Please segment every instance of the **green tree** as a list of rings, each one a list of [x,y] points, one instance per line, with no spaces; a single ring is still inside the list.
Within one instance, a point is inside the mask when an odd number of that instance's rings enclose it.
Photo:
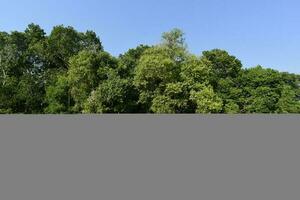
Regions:
[[[195,84],[201,83],[205,83],[209,84],[209,78],[212,74],[212,63],[208,60],[204,58],[199,58],[193,55],[190,56],[189,55],[184,63],[183,63],[180,75],[181,76],[183,81],[187,83],[192,87]]]
[[[61,25],[62,26],[55,26],[47,39],[47,42],[45,52],[51,68],[62,68],[66,69],[68,68],[68,64],[69,58],[77,54],[80,50],[80,36],[76,30],[73,29],[75,28],[69,27],[65,27]]]
[[[25,74],[21,77],[20,78],[17,86],[17,90],[16,97],[18,101],[19,106],[16,108],[16,112],[18,113],[33,114],[37,114],[42,112],[43,108],[43,104],[44,98],[43,100],[44,94],[44,88],[42,82],[39,77],[33,75],[28,73],[29,74]]]
[[[77,31],[72,27],[66,27],[62,26],[55,26],[47,39],[46,47],[45,52],[47,58],[50,63],[50,67],[68,69],[68,62],[71,57],[77,55],[80,51],[85,50],[93,51],[95,52],[104,50],[99,38],[97,37],[95,33],[91,31],[87,31],[86,33],[81,33]]]
[[[162,43],[159,45],[150,48],[144,51],[139,61],[135,71],[134,81],[133,83],[137,88],[140,94],[139,102],[144,106],[145,112],[151,112],[152,101],[158,96],[163,95],[166,88],[167,84],[171,83],[175,83],[181,80],[180,75],[182,66],[186,59],[188,55],[186,49],[184,35],[182,31],[178,29],[174,29],[169,32],[163,33],[162,38]]]
[[[87,50],[96,52],[101,51],[103,51],[103,47],[101,42],[99,38],[96,34],[95,32],[91,31],[87,31],[84,33],[79,33],[80,37],[80,45],[81,45],[80,49],[83,50]]]
[[[10,76],[5,79],[5,84],[2,83],[0,86],[0,114],[9,114],[16,113],[17,101],[16,96],[17,90],[16,90],[18,82],[18,81],[16,77]]]
[[[279,95],[271,88],[266,86],[262,86],[255,89],[250,90],[251,96],[247,99],[245,107],[245,111],[249,113],[273,113],[275,112],[277,108],[276,105],[279,99]]]
[[[139,101],[146,106],[148,112],[151,106],[151,102],[156,95],[162,94],[166,87],[167,83],[173,83],[177,81],[180,73],[180,68],[170,55],[168,49],[161,47],[154,47],[145,51],[145,52],[141,58],[135,72],[134,84],[138,89],[140,93],[140,97]]]
[[[174,29],[169,32],[166,32],[162,34],[162,45],[167,47],[173,50],[175,50],[179,48],[186,49],[186,44],[183,31],[177,28]]]
[[[61,74],[57,76],[55,81],[46,88],[45,102],[47,106],[45,108],[44,112],[50,114],[73,113],[72,112],[71,107],[72,107],[74,103],[72,98],[71,97],[70,92],[70,88],[67,75]]]
[[[108,79],[101,82],[97,89],[92,92],[90,96],[85,103],[84,109],[84,113],[119,113],[134,112],[138,112],[138,110],[135,110],[136,102],[131,99],[133,99],[132,95],[137,95],[133,91],[133,86],[127,79],[123,79],[119,76],[118,76],[116,71],[110,68],[109,72]]]
[[[299,99],[297,99],[296,93],[292,88],[291,86],[285,85],[284,85],[281,92],[281,96],[278,102],[277,103],[277,112],[280,113],[300,113],[300,103]]]
[[[117,65],[117,60],[105,52],[98,52],[98,53],[91,51],[83,50],[79,54],[75,56],[70,59],[70,67],[68,71],[68,79],[70,86],[71,95],[75,102],[74,111],[77,112],[81,112],[84,106],[85,101],[89,97],[90,93],[98,87],[100,81],[105,80],[109,78],[109,73],[108,73],[110,69],[115,69]]]
[[[141,57],[145,51],[151,47],[145,45],[141,45],[133,49],[129,49],[125,54],[119,56],[119,61],[118,72],[121,77],[124,78],[128,79],[129,78],[133,78],[135,70]]]
[[[25,36],[26,38],[28,43],[31,44],[35,44],[46,39],[46,34],[44,30],[38,25],[32,23],[30,24],[29,24],[25,31],[24,30]]]
[[[161,114],[170,113],[188,113],[193,112],[191,109],[190,103],[191,103],[188,98],[189,96],[189,87],[186,83],[182,82],[179,82],[175,83],[171,83],[167,84],[164,94],[156,96],[153,100],[152,102],[151,111],[155,113],[163,113]]]
[[[228,101],[227,99],[228,104],[227,102],[224,106],[224,112],[227,114],[236,114],[240,113],[240,108],[238,104],[233,101]]]
[[[264,68],[262,66],[258,66],[253,68],[243,70],[243,73],[238,77],[237,81],[242,92],[239,93],[239,104],[241,108],[241,112],[252,113],[273,113],[277,112],[278,106],[278,102],[280,98],[282,91],[282,87],[285,85],[289,86],[296,94],[299,88],[297,85],[297,80],[294,76],[288,77],[286,73],[281,73],[277,71],[272,69]]]
[[[37,112],[35,106],[37,105],[24,105],[23,97],[30,88],[35,90],[37,92],[36,88],[37,84],[32,80],[37,78],[34,74],[30,74],[30,64],[27,59],[27,54],[28,44],[25,37],[24,33],[14,31],[10,34],[2,33],[0,36],[1,40],[0,53],[0,88],[2,104],[0,108],[2,110],[11,112],[16,113],[24,113]],[[25,99],[28,103],[34,97],[31,95],[36,93],[30,91],[33,93]],[[25,89],[22,85],[26,83],[25,82],[29,85]],[[38,95],[35,100],[38,101],[38,97],[42,95]],[[35,102],[31,102],[32,104]],[[36,85],[33,87],[31,86]]]
[[[214,92],[212,87],[210,86],[203,86],[199,91],[193,90],[192,89],[190,99],[195,102],[197,106],[196,113],[203,113],[201,114],[208,113],[219,113],[222,109],[223,104],[222,99],[217,96]]]
[[[177,63],[184,62],[185,59],[188,54],[187,48],[187,44],[186,44],[184,35],[183,31],[177,28],[175,28],[168,32],[166,32],[162,34],[162,41],[160,45],[158,45],[162,47],[169,51],[169,54],[173,60],[177,62]]]
[[[240,60],[233,56],[228,54],[226,51],[218,49],[213,49],[215,50],[208,51],[204,51],[203,54],[203,59],[209,60],[211,62],[212,70],[211,83],[214,88],[218,89],[218,83],[220,79],[229,78],[236,78],[239,74],[240,70],[242,69],[242,65]]]

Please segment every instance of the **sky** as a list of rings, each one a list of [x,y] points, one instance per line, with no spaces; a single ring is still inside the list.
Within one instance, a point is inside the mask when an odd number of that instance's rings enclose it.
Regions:
[[[295,73],[300,73],[300,0],[150,0],[49,0],[11,0],[1,1],[0,24],[0,30],[9,32],[15,30],[24,31],[29,23],[39,24],[48,34],[53,26],[60,25],[72,26],[79,31],[94,30],[100,38],[104,46],[105,50],[116,56],[140,44],[156,44],[160,42],[161,34],[174,28],[181,28],[184,32],[190,52],[200,55],[202,51],[217,48],[223,49],[240,59],[245,67],[252,67],[258,65],[279,70]]]

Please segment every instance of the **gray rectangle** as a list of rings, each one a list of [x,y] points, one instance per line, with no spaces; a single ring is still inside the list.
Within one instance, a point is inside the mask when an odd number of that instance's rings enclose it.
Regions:
[[[39,116],[13,115],[0,117],[0,200],[131,200],[265,200],[298,200],[300,196],[300,115],[139,115],[86,115],[54,116],[49,115]]]

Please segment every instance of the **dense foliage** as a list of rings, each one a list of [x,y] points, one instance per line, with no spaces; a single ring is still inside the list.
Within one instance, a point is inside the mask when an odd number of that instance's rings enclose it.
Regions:
[[[51,114],[60,113],[234,113],[300,113],[300,91],[299,87],[300,75],[285,73],[259,66],[252,68],[245,69],[237,58],[220,49],[205,51],[199,57],[188,52],[183,33],[179,28],[163,34],[161,43],[153,46],[141,45],[117,57],[111,55],[103,49],[102,43],[94,32],[88,31],[84,33],[76,31],[72,27],[56,26],[48,36],[38,25],[30,24],[24,32],[0,32],[0,113],[24,113],[28,114],[47,113]]]

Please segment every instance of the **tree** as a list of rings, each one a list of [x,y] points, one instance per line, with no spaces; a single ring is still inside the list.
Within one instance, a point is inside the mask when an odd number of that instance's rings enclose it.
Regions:
[[[176,50],[178,48],[186,49],[186,45],[183,31],[177,28],[176,28],[168,32],[163,33],[162,38],[162,45],[163,45],[171,49]]]
[[[10,34],[4,33],[0,34],[0,38],[1,43],[0,50],[0,82],[1,102],[0,108],[1,112],[9,112],[16,113],[25,112],[28,106],[22,105],[22,102],[20,102],[20,94],[25,92],[20,87],[24,81],[24,77],[27,80],[31,79],[35,76],[25,76],[27,72],[29,68],[29,65],[26,59],[27,48],[28,46],[24,34],[16,31]],[[31,87],[30,83],[27,88],[23,89],[27,89]]]
[[[16,108],[18,103],[16,97],[17,90],[16,90],[18,82],[17,78],[12,76],[5,78],[5,84],[1,84],[0,87],[0,114],[10,114],[18,112],[16,110]]]
[[[183,31],[179,29],[176,28],[168,32],[163,33],[162,36],[162,42],[159,46],[163,47],[164,48],[169,51],[169,53],[172,59],[178,63],[183,62],[188,54],[187,48],[187,44],[186,44]]]
[[[265,86],[273,88],[277,88],[281,85],[284,84],[284,80],[282,77],[282,73],[279,72],[275,70],[267,68],[263,68],[262,66],[256,66],[256,67],[244,70],[243,71],[243,72],[238,79],[240,85],[245,86],[251,87],[252,88],[256,88],[261,86]]]
[[[214,92],[212,87],[210,86],[203,86],[201,90],[197,91],[192,89],[190,99],[196,103],[197,107],[196,113],[219,113],[222,109],[223,104],[222,99],[217,96]]]
[[[45,102],[47,105],[44,110],[44,112],[49,114],[53,114],[60,113],[58,114],[65,113],[72,113],[71,107],[72,107],[74,103],[73,100],[70,95],[70,89],[68,79],[66,75],[61,74],[57,76],[55,81],[46,88]]]
[[[77,112],[81,112],[84,106],[85,100],[89,97],[90,93],[98,87],[100,81],[108,79],[109,75],[108,71],[111,69],[116,69],[117,61],[106,52],[101,52],[97,53],[92,51],[83,50],[79,54],[75,56],[70,59],[70,67],[68,71],[68,80],[70,85],[70,89],[71,95],[75,102],[74,111]]]
[[[127,79],[123,79],[117,75],[116,71],[110,68],[108,79],[101,82],[97,89],[92,92],[90,96],[85,103],[84,109],[84,113],[118,113],[135,112],[139,112],[135,108],[136,106],[136,102],[132,100],[135,99],[131,96],[137,94],[133,93],[132,85]]]
[[[100,58],[99,54],[93,52],[87,51],[81,51],[78,55],[74,56],[70,59],[70,66],[68,72],[68,81],[70,85],[70,91],[75,103],[74,112],[80,112],[83,106],[84,101],[86,100],[89,95],[91,91],[97,87],[99,82],[99,77],[97,76],[97,72],[100,66],[99,67]]]
[[[91,31],[87,31],[86,33],[82,33],[78,32],[72,27],[66,27],[62,26],[55,26],[52,31],[47,40],[46,46],[45,53],[50,63],[50,67],[59,68],[63,68],[68,69],[68,62],[70,57],[77,55],[80,51],[85,50],[93,51],[95,52],[102,51],[103,49],[102,45],[99,38],[97,37],[95,33]]]
[[[181,68],[183,64],[187,57],[187,53],[185,43],[184,35],[182,31],[178,29],[174,29],[169,32],[164,33],[162,36],[162,44],[146,49],[140,58],[137,66],[135,72],[134,81],[133,83],[137,88],[140,94],[139,103],[141,103],[145,109],[145,112],[151,112],[151,107],[152,101],[158,96],[163,95],[166,88],[167,84],[171,83],[175,83],[181,80],[180,76]]]
[[[26,58],[28,65],[28,70],[32,72],[33,73],[44,73],[47,63],[47,61],[43,52],[45,47],[46,38],[46,34],[42,28],[38,25],[33,24],[29,24],[26,30],[25,31],[25,36],[28,43],[28,47],[26,51]]]
[[[31,114],[37,114],[42,112],[43,108],[44,87],[41,80],[40,81],[40,77],[35,76],[28,73],[20,77],[17,87],[17,90],[16,97],[18,101],[19,106],[16,108],[16,112],[20,113]]]
[[[240,108],[238,104],[233,101],[228,101],[227,99],[228,104],[227,102],[224,106],[224,112],[227,114],[236,114],[240,113]]]
[[[182,82],[178,82],[176,83],[171,83],[167,84],[166,88],[163,94],[155,97],[152,102],[151,111],[155,113],[174,113],[172,114],[179,113],[188,113],[193,112],[191,108],[189,98],[188,100],[189,92],[189,87],[186,83]]]
[[[30,24],[29,24],[25,31],[24,30],[25,36],[29,44],[35,44],[46,39],[46,34],[44,30],[38,25],[32,23]]]
[[[162,94],[165,88],[168,83],[176,82],[178,79],[180,71],[180,68],[172,58],[168,50],[162,47],[154,47],[145,51],[140,60],[135,72],[134,83],[140,93],[140,97],[139,101],[146,106],[148,112],[151,106],[151,102],[156,95]]]
[[[9,78],[9,76],[16,75],[20,75],[21,73],[22,72],[17,69],[18,64],[18,60],[16,58],[18,57],[18,53],[16,47],[13,45],[6,45],[0,49],[0,70],[1,70],[0,74],[0,78],[1,84],[2,86],[6,84],[7,82],[7,78]]]
[[[220,79],[229,78],[236,78],[239,74],[240,70],[242,69],[242,65],[240,61],[235,57],[230,55],[226,51],[218,49],[213,49],[215,50],[208,51],[204,51],[203,54],[203,59],[209,60],[211,62],[212,70],[212,75],[210,79],[212,86],[216,89],[218,89],[218,83]]]
[[[249,113],[273,113],[275,112],[277,108],[276,105],[279,99],[279,95],[271,88],[266,86],[262,86],[255,89],[252,89],[250,92],[251,96],[247,99],[245,107],[244,107],[246,112]]]
[[[144,45],[140,45],[134,49],[130,49],[124,54],[119,56],[119,62],[118,71],[119,75],[123,78],[133,78],[135,70],[141,57],[146,50],[150,48],[149,46]]]
[[[181,72],[180,76],[181,75],[183,81],[186,82],[191,86],[195,84],[201,83],[205,83],[209,84],[208,80],[209,78],[212,74],[212,63],[208,60],[204,58],[199,58],[193,55],[189,56],[188,56],[186,60],[182,66]]]
[[[92,31],[87,31],[84,33],[79,33],[81,41],[81,50],[87,50],[96,52],[101,51],[103,51],[103,47],[101,42],[99,38],[100,37],[97,37],[96,33]]]
[[[280,113],[299,113],[300,111],[300,103],[299,99],[296,98],[296,93],[292,88],[291,86],[285,85],[284,85],[281,92],[281,96],[278,102],[277,103],[277,112]]]
[[[239,100],[239,104],[241,108],[241,112],[252,113],[273,113],[277,112],[278,106],[277,104],[280,98],[282,91],[282,86],[286,85],[290,87],[296,93],[297,89],[298,91],[297,81],[292,75],[289,79],[285,73],[281,73],[277,71],[272,69],[264,68],[262,66],[258,66],[253,68],[242,70],[241,75],[237,79],[239,86],[242,91],[238,95]]]
[[[244,107],[243,106],[245,102],[241,100],[241,97],[243,97],[243,90],[236,78],[227,78],[229,77],[222,79],[219,80],[218,85],[218,89],[214,89],[219,97],[223,99],[224,106],[221,112],[224,113],[235,114],[240,112],[240,107]]]
[[[80,36],[77,31],[72,28],[73,27],[55,26],[47,39],[47,43],[45,51],[46,56],[50,63],[50,67],[57,68],[62,68],[67,69],[68,67],[68,62],[69,58],[77,54],[80,50]]]

